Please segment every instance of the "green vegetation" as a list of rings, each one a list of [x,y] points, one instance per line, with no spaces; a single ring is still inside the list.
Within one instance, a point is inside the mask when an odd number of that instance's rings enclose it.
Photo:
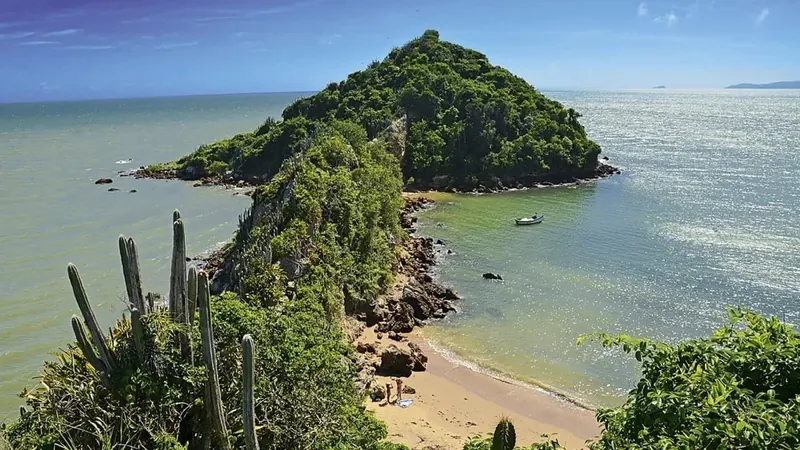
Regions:
[[[693,340],[672,346],[643,339],[599,334],[592,337],[601,341],[606,347],[621,347],[642,363],[642,378],[621,407],[599,410],[596,416],[604,428],[601,437],[590,445],[591,450],[681,449],[796,449],[800,444],[800,335],[789,325],[782,323],[775,317],[766,318],[754,313],[737,309],[729,311],[730,323],[714,332],[710,338]],[[492,439],[475,439],[465,446],[465,450],[493,450]],[[563,448],[554,440],[530,447],[537,449],[558,449]]]
[[[298,157],[286,162],[273,181],[257,193],[253,209],[281,207],[276,216],[252,214],[233,244],[241,263],[237,270],[242,296],[230,291],[211,299],[205,273],[186,268],[184,227],[177,211],[173,218],[174,247],[168,308],[157,306],[154,294],[142,295],[136,246],[132,239],[120,238],[120,252],[132,318],[123,317],[107,336],[97,323],[76,268],[69,265],[70,281],[85,321],[73,318],[77,342],[57,354],[57,360],[45,363],[40,385],[23,393],[27,405],[17,422],[0,428],[14,449],[96,448],[188,449],[213,448],[312,449],[403,449],[385,441],[386,429],[363,407],[364,393],[355,390],[356,357],[338,325],[347,301],[373,297],[391,281],[396,244],[402,237],[397,210],[401,207],[399,164],[380,141],[367,141],[366,133],[356,125],[338,122],[317,130]],[[295,261],[299,270],[285,263]]]
[[[26,404],[17,422],[0,426],[0,444],[19,449],[272,449],[401,450],[407,447],[385,441],[386,427],[364,409],[364,395],[354,384],[358,368],[353,348],[345,341],[340,324],[344,315],[367,305],[392,282],[399,244],[405,237],[398,218],[403,183],[468,187],[481,183],[581,173],[593,169],[600,149],[587,138],[575,112],[547,99],[522,80],[490,64],[480,53],[440,41],[436,32],[429,31],[380,62],[286,108],[282,121],[267,120],[256,130],[202,148],[179,161],[155,169],[180,171],[185,178],[212,173],[270,180],[256,190],[252,208],[245,213],[229,250],[229,284],[234,290],[212,298],[207,274],[186,267],[185,237],[180,213],[173,216],[173,248],[168,305],[160,306],[154,293],[143,294],[136,242],[120,236],[119,248],[130,311],[106,335],[97,321],[76,266],[68,266],[68,276],[82,316],[71,319],[76,339],[44,366],[39,386],[22,394]],[[708,337],[672,346],[624,336],[594,335],[606,346],[619,346],[642,363],[642,378],[621,407],[597,411],[605,432],[589,447],[595,450],[656,449],[792,449],[800,447],[800,335],[777,319],[735,310],[729,324]],[[514,425],[503,419],[492,436],[468,441],[465,450],[510,450],[517,447]],[[532,450],[555,450],[563,447],[545,435],[544,441],[527,447]]]
[[[547,179],[558,180],[590,175],[595,171],[600,147],[588,138],[579,120],[579,113],[547,98],[521,78],[500,67],[490,64],[486,56],[476,51],[440,40],[437,32],[430,30],[401,48],[395,48],[383,61],[371,63],[367,69],[352,74],[344,81],[330,84],[318,94],[298,100],[284,110],[282,121],[268,120],[255,131],[205,146],[172,165],[152,166],[153,171],[179,168],[183,178],[194,178],[231,169],[236,177],[267,179],[273,176],[287,157],[299,151],[307,137],[321,124],[344,120],[360,125],[371,139],[393,123],[403,138],[399,140],[404,180],[418,186],[439,188],[454,187],[470,189],[482,184],[493,187],[501,183]],[[395,122],[404,116],[408,121]]]

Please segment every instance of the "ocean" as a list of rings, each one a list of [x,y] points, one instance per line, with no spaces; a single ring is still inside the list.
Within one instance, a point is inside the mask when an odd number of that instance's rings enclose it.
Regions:
[[[133,236],[138,244],[144,289],[164,293],[168,291],[172,211],[179,208],[186,224],[188,255],[202,255],[229,241],[238,224],[238,216],[250,203],[250,199],[231,190],[193,187],[189,183],[158,180],[137,180],[132,177],[118,177],[117,172],[157,162],[170,161],[194,150],[196,146],[256,128],[267,116],[279,116],[283,108],[301,94],[207,96],[31,104],[0,104],[0,250],[3,260],[0,270],[0,420],[13,419],[23,401],[17,396],[25,387],[34,389],[43,360],[52,358],[52,352],[74,340],[69,317],[79,313],[65,270],[69,261],[77,265],[100,324],[110,328],[123,310],[124,287],[117,243],[118,235]],[[115,180],[110,185],[94,185],[94,181],[105,176]],[[109,193],[111,186],[121,190]]]
[[[618,406],[637,379],[637,362],[619,350],[603,349],[599,342],[576,345],[577,337],[597,331],[643,337],[670,343],[706,336],[727,321],[727,306],[741,306],[797,324],[800,316],[800,91],[656,91],[616,92],[549,92],[545,93],[584,114],[582,123],[614,164],[622,168],[622,174],[573,188],[547,188],[493,195],[437,195],[438,206],[421,216],[420,234],[443,239],[453,252],[438,268],[440,278],[463,294],[462,312],[424,330],[428,338],[451,355],[503,375],[544,386],[591,406]],[[512,219],[537,213],[546,216],[541,225],[516,227]],[[482,280],[484,271],[501,274],[504,282]]]
[[[795,157],[800,147],[800,92],[794,91],[659,91],[545,92],[584,114],[582,124],[624,174],[574,188],[551,188],[484,196],[437,195],[438,207],[422,214],[420,232],[444,240],[456,254],[445,257],[436,274],[462,294],[461,312],[424,329],[427,336],[444,351],[489,370],[541,384],[592,405],[616,405],[635,380],[637,366],[619,352],[604,350],[597,344],[575,345],[578,335],[598,331],[644,336],[670,342],[705,335],[724,321],[726,305],[742,305],[796,322],[800,319],[800,247],[800,166]],[[189,183],[116,177],[118,171],[179,157],[206,143],[253,129],[268,116],[275,116],[300,94],[259,94],[32,104],[0,104],[0,251],[5,259],[0,274],[0,422],[15,417],[23,387],[34,388],[41,363],[73,338],[68,318],[78,312],[66,275],[67,262],[77,264],[101,324],[110,327],[122,312],[124,289],[117,246],[118,234],[135,237],[139,247],[145,289],[165,292],[168,285],[172,209],[179,208],[186,222],[188,254],[203,255],[229,240],[250,198],[222,188],[194,188]],[[545,214],[544,224],[515,228],[512,218],[535,213]],[[487,271],[501,273],[504,282],[490,282],[480,278]],[[101,176],[115,179],[112,185],[94,185]]]

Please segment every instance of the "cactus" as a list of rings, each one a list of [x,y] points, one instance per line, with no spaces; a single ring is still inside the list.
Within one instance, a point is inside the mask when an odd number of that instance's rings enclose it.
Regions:
[[[72,326],[76,339],[79,348],[83,354],[85,359],[99,372],[103,372],[105,368],[103,364],[98,357],[85,333],[85,329],[81,322],[80,318],[73,314],[71,321]]]
[[[204,360],[208,375],[206,390],[207,396],[207,410],[210,416],[213,438],[217,445],[214,447],[226,450],[231,449],[228,437],[228,433],[221,395],[215,350],[214,345],[210,306],[210,295],[207,275],[204,271],[200,271],[197,276],[198,280],[198,297],[197,305],[200,312],[200,328]]]
[[[146,297],[148,309],[148,311],[154,311],[155,309],[155,302],[156,294],[152,292],[148,292],[147,296]]]
[[[135,242],[132,237],[127,239],[120,234],[118,245],[119,244],[120,255],[122,266],[129,302],[133,308],[137,308],[142,312],[146,313],[147,311],[142,293],[140,271],[137,251]]]
[[[243,368],[243,413],[244,436],[247,450],[259,450],[255,426],[254,389],[254,343],[251,335],[247,334],[242,338]]]
[[[170,312],[174,320],[180,323],[184,323],[186,294],[186,261],[185,238],[183,222],[179,219],[173,222],[173,247],[169,298]],[[177,210],[173,213],[179,217]]]
[[[141,277],[141,272],[139,263],[138,252],[135,242],[130,236],[127,240],[127,244],[133,285],[133,293],[136,299],[135,303],[141,314],[145,314],[149,311],[146,308],[145,300],[143,295]]]
[[[173,320],[188,327],[190,323],[188,311],[186,258],[184,225],[177,210],[173,214],[173,218],[178,217],[173,223],[173,251],[170,284],[170,299],[169,297],[170,310]],[[186,333],[179,333],[176,337],[176,342],[181,350],[181,354],[189,360],[193,359],[190,340]]]
[[[98,351],[100,360],[101,360],[106,372],[111,372],[115,367],[115,362],[104,335],[98,323],[90,304],[81,280],[77,267],[73,264],[69,262],[67,271],[73,291],[74,296],[83,316],[85,322],[89,330],[94,344]]]
[[[137,308],[131,308],[131,327],[135,349],[140,362],[144,360],[145,355],[144,332],[143,326],[141,320],[141,314]]]
[[[197,303],[197,271],[195,267],[190,265],[188,274],[187,293],[188,312],[187,310],[189,325],[193,322],[195,314]]]
[[[491,450],[513,450],[516,443],[516,438],[515,429],[512,423],[507,418],[503,417],[497,425],[493,434]]]

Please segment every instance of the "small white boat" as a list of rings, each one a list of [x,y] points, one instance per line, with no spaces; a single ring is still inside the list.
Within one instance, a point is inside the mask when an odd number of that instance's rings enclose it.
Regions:
[[[529,225],[541,223],[543,220],[543,215],[539,216],[535,216],[526,218],[516,218],[515,221],[517,225]]]

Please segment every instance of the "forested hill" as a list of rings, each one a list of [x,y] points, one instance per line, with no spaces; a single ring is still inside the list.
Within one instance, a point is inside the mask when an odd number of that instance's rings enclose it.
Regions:
[[[393,123],[402,136],[402,163],[404,178],[412,185],[437,188],[456,187],[469,189],[481,183],[492,187],[501,182],[507,185],[522,180],[557,180],[588,176],[595,173],[600,147],[588,138],[576,111],[546,97],[523,79],[498,66],[492,65],[484,54],[439,39],[438,31],[428,30],[422,36],[391,52],[381,61],[375,61],[364,70],[350,74],[345,81],[330,84],[317,94],[297,101],[285,109],[282,121],[267,120],[258,130],[197,149],[195,153],[161,169],[178,169],[176,175],[187,179],[232,171],[232,176],[269,178],[278,170],[283,159],[300,148],[300,144],[319,124],[335,119],[355,122],[366,128],[370,138]]]

